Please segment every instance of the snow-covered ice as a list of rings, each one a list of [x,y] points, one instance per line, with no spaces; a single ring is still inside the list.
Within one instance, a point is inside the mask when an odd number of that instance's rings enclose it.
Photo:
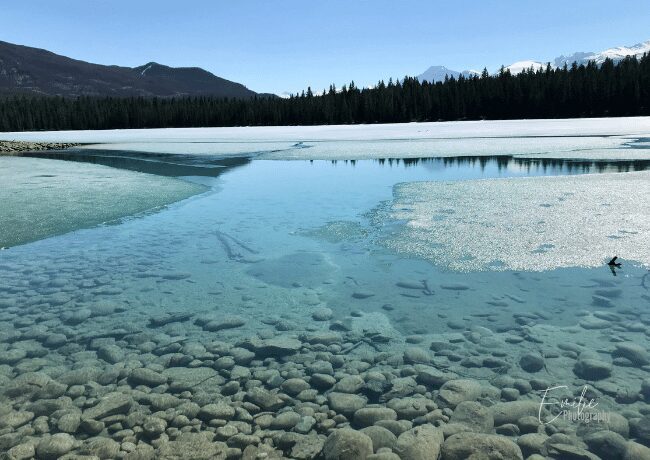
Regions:
[[[601,266],[614,255],[650,266],[650,172],[638,172],[576,176],[517,178],[451,182],[415,182],[399,184],[394,188],[394,201],[378,208],[373,218],[381,231],[380,242],[400,253],[424,258],[453,270],[522,270],[539,271],[572,266],[592,267]]]
[[[650,117],[621,118],[526,120],[477,121],[398,124],[213,128],[197,128],[7,133],[0,134],[0,138],[12,140],[76,142],[90,144],[87,148],[96,148],[145,152],[216,155],[221,156],[249,156],[265,159],[286,159],[327,160],[490,155],[533,156],[546,158],[615,159],[650,159],[650,150],[630,147],[636,139],[650,138]]]

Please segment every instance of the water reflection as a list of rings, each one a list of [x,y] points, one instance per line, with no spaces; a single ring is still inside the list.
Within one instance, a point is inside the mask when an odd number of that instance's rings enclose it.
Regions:
[[[186,176],[200,176],[215,177],[221,174],[231,167],[242,166],[251,162],[249,157],[237,157],[225,158],[203,155],[192,155],[153,153],[146,153],[130,151],[70,149],[62,151],[28,152],[22,155],[31,157],[92,163],[122,169],[158,175],[175,177]]]
[[[426,165],[445,167],[456,166],[465,166],[478,167],[483,170],[491,166],[495,167],[500,171],[515,167],[530,173],[534,172],[548,174],[566,174],[643,171],[650,168],[650,160],[619,160],[615,161],[603,160],[586,160],[552,159],[546,158],[540,159],[520,158],[509,156],[494,155],[496,156],[468,156],[433,158],[393,158],[374,160],[382,165],[412,167]],[[355,165],[355,160],[349,160],[351,164]]]
[[[368,160],[308,160],[309,164],[317,164],[328,163],[334,165],[342,164],[354,167],[360,164],[373,164],[390,167],[421,168],[437,170],[453,167],[479,168],[482,172],[489,168],[499,172],[514,170],[531,175],[581,174],[615,172],[630,172],[650,169],[650,160],[591,160],[535,158],[519,158],[505,155],[479,156],[468,155],[455,157],[391,158]],[[128,151],[76,149],[62,151],[28,152],[22,156],[94,163],[112,167],[165,176],[198,176],[217,177],[229,168],[246,165],[253,159],[249,156],[219,157],[212,155],[169,154]],[[287,161],[269,160],[284,165]]]

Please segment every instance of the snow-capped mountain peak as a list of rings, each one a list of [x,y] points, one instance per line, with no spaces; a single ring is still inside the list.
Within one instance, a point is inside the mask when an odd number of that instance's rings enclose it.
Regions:
[[[525,60],[523,61],[518,61],[504,68],[510,71],[510,73],[514,75],[523,72],[524,70],[528,70],[532,68],[535,71],[543,69],[547,66],[541,62],[529,60]]]
[[[473,70],[469,70],[457,71],[449,69],[444,66],[430,66],[427,70],[417,77],[419,81],[426,81],[433,82],[444,81],[446,77],[458,79],[457,78],[461,75],[468,78],[472,76],[480,73]]]
[[[599,52],[579,52],[566,56],[562,55],[551,61],[551,65],[557,68],[562,68],[565,64],[570,67],[574,62],[580,65],[587,64],[590,60],[600,65],[608,58],[616,62],[621,60],[628,56],[642,57],[646,53],[650,53],[650,40],[630,46],[623,46],[610,48]],[[421,81],[427,81],[432,82],[443,81],[446,76],[457,78],[461,74],[468,76],[480,73],[473,71],[465,71],[461,72],[449,69],[443,66],[433,66],[417,77]],[[517,74],[532,67],[535,70],[546,68],[546,64],[540,61],[530,60],[521,60],[504,67],[512,74]]]
[[[421,81],[425,81],[425,80],[430,82],[443,81],[447,76],[457,78],[460,74],[460,72],[453,70],[449,69],[444,66],[430,66],[427,70],[417,77]]]
[[[650,40],[631,46],[625,46],[610,48],[597,53],[593,52],[579,52],[569,56],[561,56],[555,59],[554,63],[556,67],[561,67],[565,65],[571,66],[575,61],[578,65],[585,64],[590,61],[594,61],[598,64],[602,64],[607,58],[617,61],[621,60],[628,56],[635,56],[639,59],[645,53],[650,53]]]

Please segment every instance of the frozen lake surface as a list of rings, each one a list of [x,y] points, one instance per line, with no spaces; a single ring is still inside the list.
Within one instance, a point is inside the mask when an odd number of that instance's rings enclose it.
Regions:
[[[216,458],[268,445],[290,458],[314,458],[333,428],[389,427],[399,432],[431,421],[451,433],[477,427],[464,413],[479,414],[484,433],[500,433],[499,442],[530,455],[520,433],[536,429],[541,389],[566,384],[568,396],[578,396],[584,385],[613,421],[605,427],[619,434],[630,449],[650,443],[642,428],[650,424],[647,380],[650,375],[650,350],[649,207],[648,118],[608,120],[482,122],[356,127],[260,128],[69,133],[24,133],[21,139],[113,143],[37,154],[38,158],[3,158],[2,216],[16,215],[15,228],[40,218],[47,222],[44,238],[0,251],[0,415],[4,415],[0,443],[6,449],[50,438],[32,429],[46,419],[51,433],[68,434],[78,442],[69,448],[78,454],[96,453],[99,446],[127,459],[127,450],[167,459],[194,446]],[[561,419],[540,430],[550,441],[583,457],[601,451],[589,436],[604,426]],[[610,269],[605,263],[616,252],[624,266]],[[70,233],[62,233],[58,215],[67,215]],[[97,225],[118,218],[116,225]]]
[[[414,158],[460,156],[497,155],[528,156],[549,158],[610,159],[648,159],[647,141],[650,130],[650,117],[588,119],[475,121],[401,124],[276,127],[198,128],[18,133],[6,133],[3,137],[16,140],[73,142],[89,144],[107,144],[88,146],[94,148],[159,153],[204,154],[223,156],[248,156],[269,159],[349,159]]]

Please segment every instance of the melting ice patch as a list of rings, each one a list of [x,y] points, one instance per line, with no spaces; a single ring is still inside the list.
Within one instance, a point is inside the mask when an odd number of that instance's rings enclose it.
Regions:
[[[601,266],[613,256],[650,265],[650,172],[554,177],[517,178],[454,182],[414,182],[395,185],[393,201],[373,214],[374,222],[385,229],[379,238],[383,244],[398,252],[424,258],[453,270],[524,270],[537,271],[576,266],[590,267]]]
[[[78,229],[89,227],[162,206],[205,191],[205,187],[179,180],[84,163],[75,163],[43,159],[8,157],[0,157],[0,246],[13,246]]]
[[[619,136],[574,136],[570,137],[509,137],[429,139],[407,139],[316,141],[311,142],[308,150],[293,148],[277,149],[273,151],[261,152],[257,158],[271,160],[325,160],[407,158],[498,156],[508,156],[538,159],[599,159],[629,160],[650,159],[650,150],[639,147],[630,148],[636,139]]]

